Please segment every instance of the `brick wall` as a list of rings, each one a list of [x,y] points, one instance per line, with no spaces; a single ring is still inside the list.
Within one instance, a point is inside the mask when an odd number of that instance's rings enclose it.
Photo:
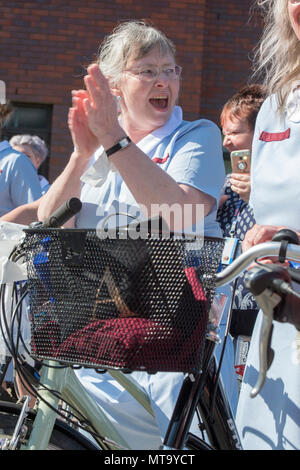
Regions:
[[[72,144],[67,126],[68,109],[71,103],[70,96],[71,89],[82,87],[82,77],[84,73],[84,67],[92,61],[103,38],[119,21],[136,18],[149,18],[173,40],[177,47],[178,62],[184,68],[180,101],[186,119],[194,119],[203,116],[218,122],[219,112],[224,102],[242,84],[248,79],[250,72],[250,62],[248,56],[257,40],[259,33],[259,26],[253,21],[248,24],[249,10],[252,0],[146,0],[139,2],[132,0],[25,0],[5,2],[0,0],[0,78],[7,83],[7,97],[12,101],[53,104],[53,112],[49,178],[52,182],[65,165],[72,148]]]

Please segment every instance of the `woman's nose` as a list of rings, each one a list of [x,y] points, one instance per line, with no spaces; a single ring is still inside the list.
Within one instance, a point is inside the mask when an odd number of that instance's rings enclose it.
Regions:
[[[223,139],[223,146],[226,147],[228,147],[226,146],[230,143],[230,139],[228,135],[225,135]]]
[[[169,82],[169,79],[168,79],[163,71],[160,71],[155,81],[155,86],[164,87],[168,86]]]

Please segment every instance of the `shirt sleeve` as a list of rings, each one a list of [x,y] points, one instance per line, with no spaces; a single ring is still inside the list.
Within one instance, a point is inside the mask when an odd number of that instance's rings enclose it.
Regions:
[[[200,120],[193,123],[192,127],[178,137],[174,146],[172,159],[167,170],[168,174],[180,184],[185,184],[193,187],[213,197],[218,201],[224,185],[225,177],[225,170],[223,158],[222,143],[220,131],[216,125],[210,121],[206,120]]]
[[[40,198],[42,194],[41,188],[37,172],[34,166],[28,157],[20,154],[16,158],[12,164],[10,171],[10,189],[11,199],[15,207],[32,202]]]

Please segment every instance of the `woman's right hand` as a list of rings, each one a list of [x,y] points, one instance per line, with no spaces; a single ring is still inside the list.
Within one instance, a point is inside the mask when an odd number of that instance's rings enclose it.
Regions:
[[[250,179],[250,175],[245,173],[232,173],[230,177],[231,189],[239,195],[241,199],[248,203],[249,201],[251,188]]]
[[[98,139],[90,130],[85,110],[82,102],[87,98],[88,94],[85,90],[74,90],[72,93],[72,106],[69,110],[68,120],[68,124],[75,149],[75,153],[81,158],[86,159],[90,158],[100,146],[100,143]]]

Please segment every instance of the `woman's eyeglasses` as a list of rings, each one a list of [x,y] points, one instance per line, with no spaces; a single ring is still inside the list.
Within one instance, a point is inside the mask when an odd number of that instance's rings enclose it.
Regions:
[[[139,79],[143,81],[150,82],[154,81],[159,77],[161,73],[169,80],[175,80],[179,78],[181,74],[182,68],[177,65],[173,65],[175,66],[170,66],[162,68],[155,66],[151,66],[129,69],[123,71],[128,72],[134,75]]]

